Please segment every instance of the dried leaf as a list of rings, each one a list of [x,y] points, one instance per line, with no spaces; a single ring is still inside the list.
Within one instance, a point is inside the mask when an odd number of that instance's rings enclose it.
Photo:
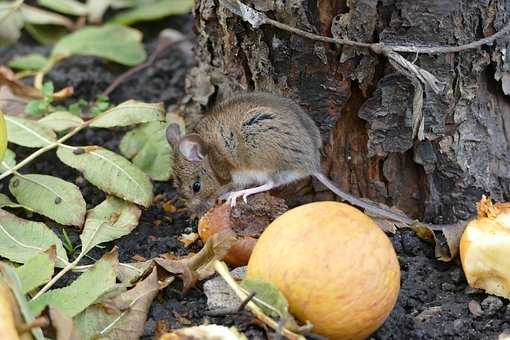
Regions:
[[[57,340],[80,340],[81,337],[77,330],[74,326],[72,318],[62,313],[58,308],[52,307],[47,307],[43,310],[42,315],[47,317],[50,322],[49,326],[45,328],[45,332],[48,337]]]
[[[196,241],[199,237],[198,233],[195,233],[191,232],[193,233],[183,234],[182,234],[176,238],[187,248],[188,247]]]
[[[0,267],[1,277],[6,282],[15,297],[18,306],[22,316],[25,323],[31,323],[35,318],[34,314],[30,310],[25,296],[22,292],[21,283],[16,273],[12,267],[4,263],[0,263]],[[32,328],[31,331],[32,336],[37,340],[44,340],[43,334],[40,328]]]
[[[434,225],[418,223],[409,227],[417,233],[417,235],[421,238],[434,244],[435,246],[435,255],[439,260],[447,262],[452,260],[458,254],[460,241],[463,231],[467,225],[467,221],[459,221],[458,223],[445,225]]]
[[[213,235],[209,238],[204,246],[198,253],[188,257],[175,260],[171,260],[161,257],[155,259],[156,263],[168,272],[175,275],[179,275],[183,282],[183,291],[187,291],[195,284],[197,280],[201,280],[210,276],[215,272],[212,268],[212,262],[223,258],[231,247],[235,240],[235,233],[231,230],[224,230]]]
[[[118,280],[124,283],[130,283],[134,282],[147,273],[149,269],[154,266],[154,260],[148,260],[143,262],[125,263],[121,263],[119,264],[117,276]]]
[[[41,99],[44,97],[43,93],[39,90],[35,88],[25,84],[15,78],[14,72],[8,68],[4,66],[0,66],[0,85],[4,85],[9,87],[15,95],[32,98],[33,99]]]
[[[0,339],[19,340],[19,337],[16,329],[15,318],[13,314],[13,309],[17,307],[13,296],[8,286],[4,281],[0,279]]]
[[[152,301],[162,287],[160,285],[158,281],[156,267],[147,278],[140,282],[133,288],[108,301],[93,305],[75,317],[75,323],[81,334],[84,339],[92,339],[99,335],[110,339],[137,340],[143,333],[146,318]],[[105,303],[109,308],[110,314],[103,307]]]

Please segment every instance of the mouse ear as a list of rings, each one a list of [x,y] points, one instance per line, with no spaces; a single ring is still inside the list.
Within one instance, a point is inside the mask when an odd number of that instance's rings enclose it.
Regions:
[[[192,161],[199,161],[203,160],[207,152],[207,149],[205,144],[198,134],[194,133],[193,134],[189,134],[180,139],[179,146],[179,151],[187,160]]]
[[[179,144],[181,137],[181,130],[178,124],[174,123],[172,123],[167,127],[166,132],[166,137],[168,142],[173,146],[175,146]]]

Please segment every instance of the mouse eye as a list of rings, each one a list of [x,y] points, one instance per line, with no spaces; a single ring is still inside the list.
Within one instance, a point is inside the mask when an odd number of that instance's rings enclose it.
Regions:
[[[196,193],[200,191],[201,185],[200,180],[199,182],[198,180],[193,183],[192,188],[193,192]]]

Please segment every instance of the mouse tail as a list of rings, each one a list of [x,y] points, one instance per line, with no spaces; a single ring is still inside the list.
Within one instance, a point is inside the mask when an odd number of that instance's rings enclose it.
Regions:
[[[374,215],[379,216],[399,222],[407,224],[411,224],[414,223],[414,220],[402,214],[381,207],[374,204],[372,204],[345,192],[342,190],[333,182],[326,176],[322,172],[318,172],[313,174],[313,176],[334,193],[344,201],[345,201]]]

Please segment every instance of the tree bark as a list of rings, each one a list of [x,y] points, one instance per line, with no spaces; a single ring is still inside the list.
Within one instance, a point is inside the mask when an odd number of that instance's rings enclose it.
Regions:
[[[437,95],[426,87],[424,96],[425,140],[418,141],[412,137],[413,84],[393,68],[385,57],[373,54],[369,50],[314,41],[265,25],[255,29],[227,9],[217,0],[197,0],[195,9],[197,41],[196,56],[198,63],[188,77],[187,89],[189,96],[187,121],[192,124],[208,106],[235,91],[256,89],[273,91],[293,98],[307,111],[320,127],[324,137],[325,151],[324,167],[330,177],[346,191],[400,208],[411,216],[435,223],[450,223],[471,217],[482,194],[488,194],[495,200],[510,200],[510,99],[505,93],[510,94],[510,53],[508,42],[502,39],[493,45],[458,53],[431,55],[402,54],[409,60],[432,73],[446,85],[444,93]],[[321,35],[341,37],[357,41],[420,46],[461,45],[494,34],[510,19],[510,0],[466,0],[458,1],[436,0],[253,0],[246,3],[270,17],[288,25]]]

